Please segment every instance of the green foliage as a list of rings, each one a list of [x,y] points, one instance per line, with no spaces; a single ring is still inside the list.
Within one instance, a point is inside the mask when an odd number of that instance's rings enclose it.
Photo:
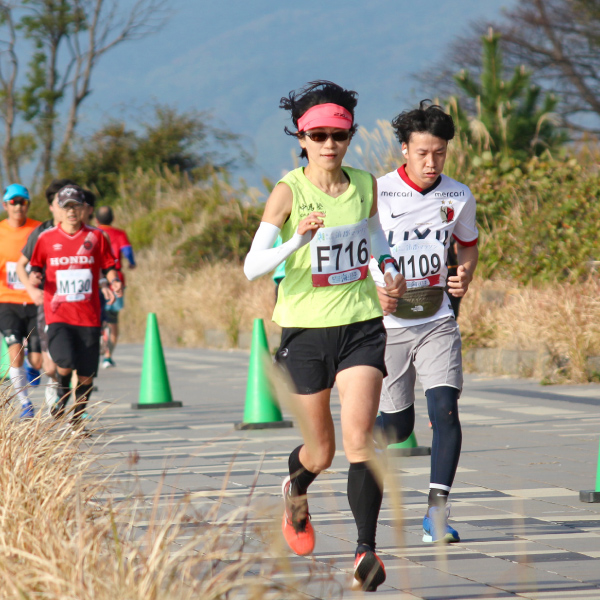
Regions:
[[[260,223],[262,208],[250,206],[240,206],[237,214],[232,214],[213,220],[206,226],[201,234],[193,236],[177,247],[175,254],[178,264],[186,270],[194,270],[199,268],[207,262],[241,262],[249,251],[254,234]]]
[[[119,195],[119,182],[139,169],[177,171],[185,174],[193,181],[207,180],[215,170],[224,172],[238,160],[245,163],[247,157],[239,145],[237,135],[214,127],[208,124],[209,115],[198,111],[178,112],[173,108],[157,104],[151,120],[142,123],[139,132],[129,128],[123,121],[112,120],[58,161],[61,176],[68,176],[99,192],[105,202],[113,202]]]
[[[543,98],[540,87],[531,84],[531,74],[522,67],[517,67],[509,80],[503,79],[504,69],[499,41],[501,36],[491,29],[482,38],[482,71],[478,82],[468,72],[463,70],[455,76],[455,82],[462,95],[471,100],[475,107],[475,114],[468,114],[457,97],[450,98],[449,109],[458,127],[458,136],[472,151],[475,161],[484,152],[490,152],[501,160],[508,158],[524,160],[533,155],[539,155],[545,151],[559,149],[567,140],[567,135],[560,128],[554,111],[559,100],[554,96],[547,93]]]
[[[525,283],[558,280],[575,280],[586,277],[590,270],[590,261],[600,259],[597,241],[597,225],[600,221],[600,181],[595,171],[576,158],[566,161],[536,158],[504,172],[495,167],[484,167],[473,171],[467,181],[478,201],[478,222],[480,229],[480,265],[477,269],[486,277],[507,276]]]

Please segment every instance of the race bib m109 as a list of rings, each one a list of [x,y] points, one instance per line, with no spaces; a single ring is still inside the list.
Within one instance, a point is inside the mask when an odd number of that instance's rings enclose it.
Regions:
[[[402,242],[394,246],[391,250],[393,256],[398,263],[399,269],[407,281],[407,289],[439,286],[444,262],[444,245],[438,240],[412,240]]]
[[[319,229],[311,241],[310,245],[312,280],[313,287],[322,287],[346,284],[365,279],[368,273],[368,266],[370,259],[370,239],[367,218],[355,224]]]
[[[92,273],[91,269],[67,269],[56,271],[56,296],[60,301],[73,302],[77,302],[90,299],[92,292]]]

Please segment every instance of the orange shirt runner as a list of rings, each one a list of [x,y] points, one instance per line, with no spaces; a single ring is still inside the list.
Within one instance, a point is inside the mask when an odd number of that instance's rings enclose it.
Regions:
[[[7,219],[0,222],[0,303],[23,304],[34,304],[17,275],[16,270],[16,264],[31,232],[39,225],[39,221],[28,218],[23,226],[17,228],[10,226]]]

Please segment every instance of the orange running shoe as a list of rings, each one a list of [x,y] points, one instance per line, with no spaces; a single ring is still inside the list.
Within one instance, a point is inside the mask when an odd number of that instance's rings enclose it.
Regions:
[[[313,551],[315,544],[315,534],[311,523],[306,496],[296,497],[291,497],[290,492],[291,483],[289,475],[283,482],[282,487],[282,491],[285,507],[282,523],[282,529],[284,538],[293,552],[298,555],[305,555],[309,554]]]
[[[382,584],[386,579],[386,573],[383,563],[374,551],[365,545],[360,545],[357,550],[354,567],[354,578],[352,584],[352,590],[359,590],[371,592],[376,591],[378,586]]]

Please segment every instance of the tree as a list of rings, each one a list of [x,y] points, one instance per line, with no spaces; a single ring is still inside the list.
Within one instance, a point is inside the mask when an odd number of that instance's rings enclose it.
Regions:
[[[119,182],[122,176],[131,175],[139,169],[143,171],[167,169],[172,172],[185,173],[191,181],[204,180],[216,171],[226,172],[238,162],[249,164],[250,158],[239,145],[239,136],[209,124],[211,120],[210,114],[199,111],[179,112],[170,106],[156,105],[150,118],[137,124],[137,131],[129,127],[122,121],[112,119],[88,138],[80,140],[57,160],[58,173],[73,178],[82,184],[96,189],[106,201],[117,198]]]
[[[468,98],[476,109],[468,116],[458,97],[450,98],[450,110],[458,123],[460,131],[478,151],[489,150],[500,153],[503,158],[511,156],[521,159],[561,145],[567,138],[557,127],[558,122],[553,112],[558,101],[551,93],[542,98],[541,88],[531,84],[531,74],[523,67],[516,67],[510,79],[503,79],[504,67],[499,34],[491,28],[481,39],[482,57],[482,67],[478,79],[463,69],[453,78],[462,96]]]
[[[467,68],[475,74],[481,71],[480,37],[491,25],[501,36],[501,46],[506,68],[510,70],[522,64],[531,72],[531,81],[558,98],[556,112],[561,115],[566,125],[574,131],[590,131],[600,134],[600,0],[521,0],[496,21],[479,21],[471,24],[470,33],[455,40],[444,54],[445,68],[441,70],[436,66],[417,78],[424,84],[434,85],[441,95],[447,95],[453,84],[453,75],[460,68]]]
[[[0,2],[0,29],[5,39],[0,41],[0,65],[5,67],[0,73],[0,115],[4,121],[4,136],[2,158],[3,175],[13,180],[19,179],[19,160],[23,154],[23,141],[30,140],[28,151],[32,150],[33,133],[39,142],[40,150],[36,175],[43,180],[49,176],[56,157],[67,153],[73,140],[81,106],[90,93],[93,73],[101,57],[114,47],[126,41],[136,40],[156,32],[166,20],[164,10],[167,0],[135,0],[133,6],[124,10],[119,0],[23,0],[19,2]],[[19,55],[17,45],[32,44],[34,50],[28,65],[23,86],[18,88]],[[31,124],[32,129],[27,138],[15,137],[15,125],[19,117]],[[61,124],[64,128],[61,143],[57,141]],[[63,110],[64,120],[60,119]]]

